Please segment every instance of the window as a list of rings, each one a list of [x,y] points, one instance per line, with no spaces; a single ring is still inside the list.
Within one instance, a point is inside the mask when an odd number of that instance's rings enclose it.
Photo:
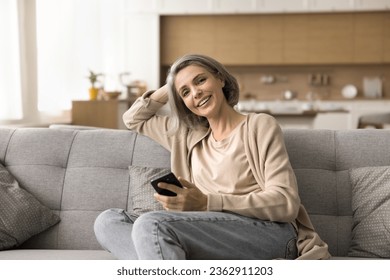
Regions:
[[[0,0],[0,38],[1,36],[0,52],[0,121],[5,120],[18,120],[22,118],[21,87],[20,55],[19,38],[18,12],[17,1],[13,0]]]
[[[121,90],[119,79],[119,73],[126,71],[124,64],[125,42],[124,37],[125,33],[124,12],[125,0],[40,0],[36,0],[37,23],[38,75],[38,111],[57,112],[70,109],[72,100],[88,99],[89,82],[87,78],[88,70],[104,73],[104,86],[114,90]]]

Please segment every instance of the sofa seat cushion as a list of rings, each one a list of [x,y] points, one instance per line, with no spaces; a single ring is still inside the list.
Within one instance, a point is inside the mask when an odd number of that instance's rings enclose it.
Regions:
[[[0,250],[10,249],[18,246],[31,237],[46,230],[50,227],[58,223],[61,219],[53,211],[38,201],[32,194],[21,188],[16,180],[1,163],[0,166]]]
[[[29,249],[18,249],[16,250],[8,250],[0,252],[0,260],[115,260],[114,256],[110,253],[106,251],[102,250],[51,250]]]
[[[350,248],[348,255],[355,257],[363,257],[390,258],[390,201],[390,166],[381,166],[379,167],[363,167],[351,169],[349,172],[352,189],[352,199],[353,221],[352,238]]]

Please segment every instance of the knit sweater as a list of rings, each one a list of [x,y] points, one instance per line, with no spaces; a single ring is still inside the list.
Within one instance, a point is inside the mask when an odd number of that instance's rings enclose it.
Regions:
[[[289,161],[288,155],[284,143],[283,134],[275,119],[271,116],[266,114],[249,114],[243,139],[247,139],[244,144],[244,149],[247,156],[248,162],[256,181],[259,186],[258,190],[242,196],[214,192],[206,193],[208,200],[207,211],[223,211],[227,209],[232,210],[239,200],[239,204],[248,203],[250,207],[244,207],[248,210],[244,213],[237,208],[239,214],[264,220],[293,223],[296,227],[298,232],[297,244],[298,250],[298,259],[326,259],[330,257],[327,244],[323,242],[315,231],[309,217],[298,196],[298,188],[295,176]],[[171,171],[189,181],[192,181],[191,174],[190,158],[192,150],[209,132],[209,128],[203,127],[191,129],[184,125],[180,126],[179,131],[172,135],[168,134],[171,124],[171,119],[166,116],[160,116],[156,114],[163,104],[148,98],[153,92],[147,92],[142,97],[138,98],[132,106],[123,116],[124,123],[130,129],[147,136],[154,140],[171,152]]]

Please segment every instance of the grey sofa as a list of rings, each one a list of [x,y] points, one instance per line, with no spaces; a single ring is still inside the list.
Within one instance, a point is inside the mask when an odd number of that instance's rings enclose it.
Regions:
[[[157,167],[170,167],[170,155],[165,149],[147,138],[126,130],[79,130],[44,128],[0,128],[0,161],[17,179],[22,187],[26,189],[44,204],[57,212],[61,219],[59,223],[47,230],[31,238],[16,249],[0,251],[0,259],[113,259],[112,255],[101,248],[95,238],[93,230],[94,221],[98,214],[109,207],[131,209],[132,186],[130,185],[128,166],[135,165]],[[300,196],[320,236],[329,244],[330,252],[334,258],[347,258],[352,234],[351,186],[349,181],[348,170],[353,167],[390,165],[390,130],[356,130],[342,131],[320,130],[285,130],[285,139],[291,162],[295,170],[299,185]]]

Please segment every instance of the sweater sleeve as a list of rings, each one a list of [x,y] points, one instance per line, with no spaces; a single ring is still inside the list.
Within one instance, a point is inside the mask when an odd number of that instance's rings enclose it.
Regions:
[[[169,117],[165,116],[161,116],[157,115],[158,110],[165,105],[148,97],[154,92],[152,91],[148,91],[142,96],[138,98],[128,110],[124,113],[123,118],[124,123],[128,129],[136,131],[136,132],[149,137],[169,150],[171,147],[170,143],[171,139],[168,135],[169,127]]]
[[[209,194],[208,210],[213,211],[231,211],[239,214],[264,220],[283,222],[291,222],[295,220],[299,210],[300,202],[295,175],[289,161],[283,138],[282,132],[275,120],[271,117],[262,117],[253,127],[249,126],[248,139],[248,143],[245,150],[252,172],[260,188],[245,195],[225,194]]]

